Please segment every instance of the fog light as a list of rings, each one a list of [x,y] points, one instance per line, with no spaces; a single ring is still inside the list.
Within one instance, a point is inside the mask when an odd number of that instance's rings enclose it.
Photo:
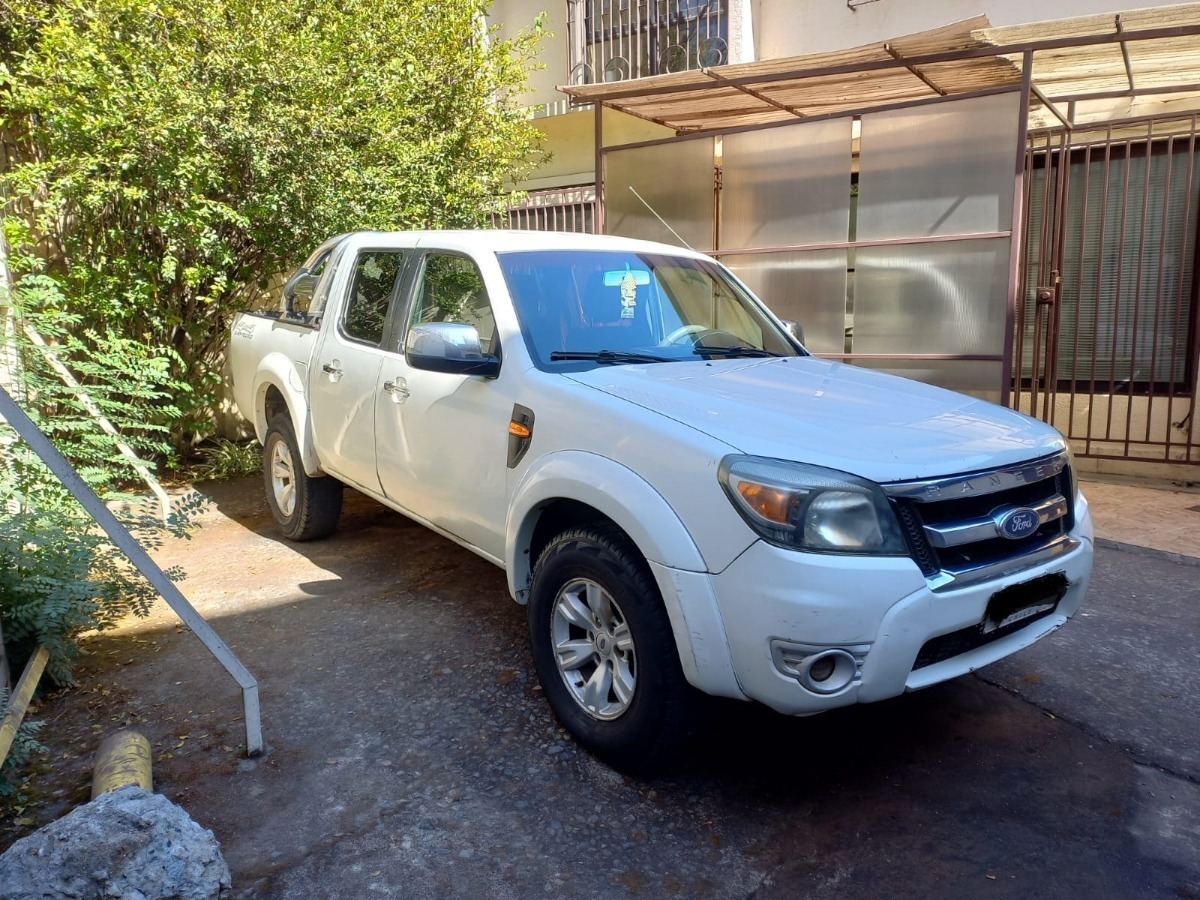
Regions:
[[[854,655],[844,649],[831,649],[815,654],[804,659],[798,669],[797,675],[801,684],[810,691],[821,694],[831,694],[839,692],[850,684],[857,674],[858,662]]]
[[[808,670],[809,677],[816,682],[825,682],[834,672],[836,665],[835,659],[830,656],[822,656],[811,665]]]

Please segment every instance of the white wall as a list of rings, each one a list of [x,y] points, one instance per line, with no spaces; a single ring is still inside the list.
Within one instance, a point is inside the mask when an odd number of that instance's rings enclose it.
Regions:
[[[535,18],[544,10],[547,14],[547,29],[550,33],[542,41],[539,61],[544,67],[530,73],[529,79],[531,91],[524,101],[531,107],[563,100],[565,96],[557,91],[557,86],[568,81],[567,0],[494,0],[489,20],[489,24],[499,26],[499,33],[502,38],[512,37],[522,30],[531,30]]]
[[[753,0],[753,20],[759,59],[771,59],[860,46],[942,26],[983,14],[987,16],[993,26],[1012,25],[1107,12],[1116,12],[1167,5],[1127,0],[947,0],[874,0],[850,10],[844,0]]]

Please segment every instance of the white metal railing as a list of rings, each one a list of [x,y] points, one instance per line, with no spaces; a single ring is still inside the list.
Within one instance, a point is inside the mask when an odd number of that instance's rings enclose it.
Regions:
[[[729,62],[729,0],[568,0],[568,30],[570,45],[570,83],[577,84],[618,81],[653,75],[721,65]]]

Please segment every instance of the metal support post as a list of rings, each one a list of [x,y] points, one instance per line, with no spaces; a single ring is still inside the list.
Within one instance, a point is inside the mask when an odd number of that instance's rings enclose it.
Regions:
[[[1023,54],[1015,159],[1014,187],[1010,244],[1009,285],[1006,310],[1001,392],[1001,405],[1010,406],[1014,376],[1020,379],[1020,360],[1013,360],[1016,314],[1017,308],[1024,298],[1020,296],[1021,286],[1020,271],[1022,248],[1021,236],[1024,213],[1024,184],[1026,151],[1033,62],[1033,51],[1028,49]]]
[[[257,756],[263,749],[257,681],[222,640],[124,526],[56,449],[47,437],[15,402],[6,390],[0,385],[0,417],[7,421],[69,490],[120,550],[125,554],[181,619],[209,650],[240,686],[243,694],[247,756]]]

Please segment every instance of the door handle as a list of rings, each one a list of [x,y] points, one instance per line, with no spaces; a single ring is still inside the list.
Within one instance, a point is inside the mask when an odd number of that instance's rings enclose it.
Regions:
[[[323,372],[329,375],[332,382],[336,382],[340,380],[344,373],[339,360],[335,359],[328,363],[325,363],[322,367]]]
[[[401,377],[383,383],[383,390],[391,395],[394,402],[398,403],[402,402],[410,396],[410,392],[406,384],[406,380]]]

